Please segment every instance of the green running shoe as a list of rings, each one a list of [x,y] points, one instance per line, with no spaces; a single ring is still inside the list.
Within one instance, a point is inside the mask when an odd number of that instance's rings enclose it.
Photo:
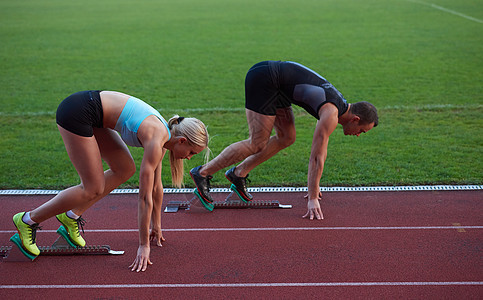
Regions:
[[[36,244],[36,230],[41,229],[38,224],[28,225],[21,220],[25,212],[20,212],[13,216],[13,221],[16,227],[23,246],[24,250],[33,255],[37,257],[40,253],[40,251]]]
[[[63,213],[56,216],[57,220],[61,223],[68,233],[69,235],[70,240],[76,245],[80,247],[83,247],[87,244],[81,235],[79,229],[79,225],[81,228],[83,233],[84,233],[83,226],[85,224],[85,220],[80,217],[77,220],[69,218],[66,214],[67,213]]]

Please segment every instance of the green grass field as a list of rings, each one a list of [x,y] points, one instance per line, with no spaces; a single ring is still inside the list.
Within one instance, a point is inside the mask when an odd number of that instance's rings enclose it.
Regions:
[[[297,61],[315,70],[336,86],[349,102],[370,101],[379,108],[380,126],[360,137],[345,137],[338,128],[331,138],[328,157],[321,185],[330,186],[449,184],[483,184],[483,178],[483,20],[483,2],[475,0],[431,0],[427,2],[403,0],[273,0],[264,1],[242,0],[216,0],[138,1],[116,0],[90,1],[32,0],[12,1],[0,0],[0,104],[0,189],[56,189],[78,184],[78,177],[68,158],[55,123],[55,111],[60,101],[75,91],[90,89],[118,90],[135,96],[157,108],[167,118],[174,114],[197,117],[208,125],[212,140],[210,147],[215,155],[231,143],[246,138],[248,133],[244,111],[244,76],[253,64],[266,59]],[[252,186],[305,186],[308,161],[315,119],[296,106],[297,142],[251,173]],[[166,158],[163,179],[165,186],[170,186],[169,163]],[[215,175],[214,186],[228,186],[221,172]],[[143,149],[130,148],[139,167]],[[185,164],[188,169],[203,162],[200,155]],[[121,187],[138,187],[137,174]],[[187,175],[186,186],[194,186]]]

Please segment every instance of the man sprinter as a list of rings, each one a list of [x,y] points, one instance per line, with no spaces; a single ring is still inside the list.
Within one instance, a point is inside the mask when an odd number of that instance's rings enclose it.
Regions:
[[[296,136],[294,117],[291,105],[295,104],[303,108],[318,120],[315,128],[308,170],[308,210],[304,217],[323,219],[323,215],[319,202],[321,195],[319,184],[327,155],[327,149],[329,137],[335,129],[337,124],[341,124],[345,135],[353,135],[357,136],[370,130],[378,125],[378,117],[376,108],[371,104],[367,102],[348,103],[337,89],[323,77],[310,69],[298,63],[286,61],[264,61],[254,65],[247,73],[245,82],[246,110],[246,115],[249,128],[249,138],[232,144],[226,148],[216,157],[206,164],[192,169],[190,174],[196,185],[195,193],[205,207],[209,208],[213,201],[209,191],[212,175],[221,169],[242,161],[238,166],[232,168],[225,173],[226,178],[232,183],[231,188],[245,201],[250,201],[253,197],[247,192],[246,179],[251,170],[283,149],[294,143]],[[274,127],[276,132],[275,136],[270,136]]]

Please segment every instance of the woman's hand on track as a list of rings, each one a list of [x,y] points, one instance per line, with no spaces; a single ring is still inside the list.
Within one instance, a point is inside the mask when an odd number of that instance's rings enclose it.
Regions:
[[[165,238],[163,237],[162,232],[160,229],[152,229],[150,233],[150,240],[151,242],[155,242],[157,246],[162,247],[162,242],[165,242]]]
[[[146,270],[148,265],[152,265],[152,263],[149,258],[150,250],[149,244],[148,246],[144,246],[140,245],[137,252],[137,255],[134,261],[129,267],[133,271],[139,272],[140,271],[144,271]]]

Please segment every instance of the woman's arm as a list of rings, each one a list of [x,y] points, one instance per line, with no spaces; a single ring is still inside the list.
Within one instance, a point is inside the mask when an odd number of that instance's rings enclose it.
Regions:
[[[135,261],[131,265],[132,271],[136,270],[137,272],[146,270],[148,264],[152,264],[149,258],[150,251],[149,238],[149,232],[151,217],[153,210],[153,193],[154,187],[155,171],[161,161],[163,153],[163,143],[156,139],[152,139],[144,144],[144,154],[140,169],[138,208],[139,243],[139,247]]]
[[[162,246],[162,244],[165,240],[162,234],[161,223],[161,217],[163,198],[164,195],[162,179],[161,177],[162,173],[162,159],[161,159],[155,171],[154,178],[153,201],[153,208],[151,222],[151,229],[150,240],[155,242],[157,246]],[[163,149],[162,157],[164,158],[167,149]]]

